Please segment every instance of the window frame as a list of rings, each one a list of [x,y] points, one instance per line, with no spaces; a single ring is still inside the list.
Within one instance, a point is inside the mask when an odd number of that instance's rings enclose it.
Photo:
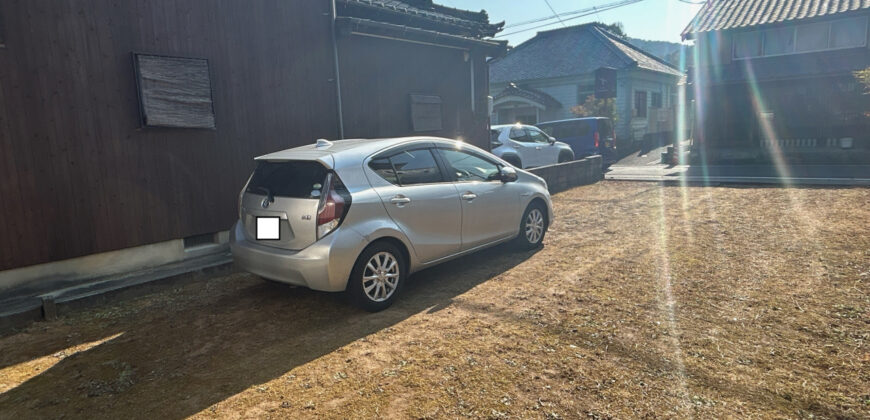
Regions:
[[[508,139],[524,143],[532,143],[530,137],[524,127],[510,127],[510,130],[508,134]],[[523,136],[518,138],[513,137],[513,130],[518,130],[523,132]]]
[[[524,129],[527,133],[526,135],[529,140],[529,143],[544,144],[549,144],[549,135],[544,132],[536,127],[530,126],[525,126]],[[532,134],[536,132],[543,136],[543,142],[535,141]]]
[[[503,182],[499,179],[489,180],[485,181],[475,180],[460,180],[455,175],[455,170],[446,158],[441,154],[440,150],[449,150],[468,154],[478,158],[496,166],[497,170],[500,172],[504,165],[471,150],[454,148],[447,145],[439,144],[432,149],[439,152],[433,153],[443,166],[449,176],[448,182],[459,183],[474,183]]]
[[[663,96],[662,92],[650,92],[650,103],[648,107],[648,108],[655,109],[659,109],[664,108],[663,97]],[[656,97],[658,97],[658,104],[656,104]]]
[[[870,32],[870,16],[852,16],[850,17],[840,18],[823,21],[790,25],[789,28],[792,32],[792,51],[783,53],[771,54],[765,54],[765,40],[767,32],[778,29],[782,29],[783,27],[768,28],[760,30],[745,31],[734,33],[731,40],[731,59],[739,61],[770,57],[777,57],[781,56],[829,51],[835,51],[847,49],[864,48],[868,47],[867,37]],[[832,38],[831,40],[832,29],[835,24],[845,21],[858,21],[863,19],[864,23],[864,33],[863,42],[861,45],[838,47],[831,47]],[[797,39],[798,28],[821,24],[827,25],[827,32],[826,47],[820,49],[804,50],[798,50]],[[753,33],[758,33],[760,37],[761,49],[760,54],[756,56],[737,57],[735,37]]]
[[[136,85],[136,92],[138,101],[139,123],[141,129],[171,129],[194,130],[208,130],[213,131],[217,130],[217,115],[215,109],[214,77],[213,77],[211,64],[209,59],[203,57],[185,56],[176,56],[164,54],[157,54],[137,51],[133,51],[131,55],[134,71],[134,77]],[[212,117],[213,127],[197,127],[172,125],[154,124],[147,123],[147,114],[145,108],[145,98],[141,81],[142,78],[139,59],[140,56],[171,59],[194,60],[204,61],[206,66],[208,79],[210,108]]]
[[[408,145],[402,145],[382,151],[371,156],[365,162],[365,166],[381,179],[393,186],[402,187],[411,187],[427,185],[434,185],[452,182],[450,179],[450,173],[441,160],[439,154],[434,151],[435,147],[433,143],[427,142]],[[433,159],[441,177],[440,181],[434,182],[407,184],[403,184],[400,176],[391,158],[405,152],[419,151],[417,150],[428,150]],[[371,162],[380,159],[387,159],[396,175],[396,179],[397,183],[393,183],[380,175],[371,167]]]
[[[634,117],[639,118],[647,118],[649,113],[648,114],[649,104],[649,95],[647,91],[643,90],[635,90],[634,92],[633,99]],[[640,110],[638,106],[638,94],[643,94],[644,99],[643,108],[643,115],[641,115]]]

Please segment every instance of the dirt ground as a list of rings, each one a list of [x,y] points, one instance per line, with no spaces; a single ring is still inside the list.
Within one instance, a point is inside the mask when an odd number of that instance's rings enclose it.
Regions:
[[[396,306],[378,314],[361,313],[334,295],[271,285],[244,273],[221,275],[114,305],[77,312],[0,339],[0,418],[180,418],[185,416],[231,418],[438,418],[869,418],[870,409],[870,188],[686,187],[607,181],[557,194],[554,198],[557,216],[541,250],[520,253],[501,246],[414,275]]]

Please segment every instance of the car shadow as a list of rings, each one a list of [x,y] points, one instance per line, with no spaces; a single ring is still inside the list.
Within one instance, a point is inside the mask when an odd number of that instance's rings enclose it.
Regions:
[[[167,300],[142,316],[111,312],[97,320],[86,320],[100,324],[89,333],[78,336],[75,344],[106,337],[113,337],[90,348],[67,356],[46,370],[0,395],[1,417],[56,417],[61,412],[69,416],[135,417],[178,418],[190,416],[251,387],[280,377],[292,369],[424,311],[432,312],[449,306],[456,297],[532,257],[537,251],[520,252],[503,245],[486,250],[419,272],[410,278],[396,304],[382,312],[370,314],[352,307],[339,295],[281,286],[261,281],[245,274],[232,274],[241,281],[202,281],[202,298],[173,300],[173,290],[147,297]],[[68,334],[69,328],[29,332],[15,352],[38,358],[71,345],[66,338],[52,335]],[[137,300],[119,306],[136,305]]]

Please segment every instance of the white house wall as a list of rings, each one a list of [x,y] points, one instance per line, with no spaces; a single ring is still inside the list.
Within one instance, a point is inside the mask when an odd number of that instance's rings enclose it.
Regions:
[[[617,139],[622,143],[633,140],[640,141],[645,133],[648,123],[646,119],[633,117],[634,95],[635,90],[647,90],[647,104],[648,110],[651,100],[652,92],[662,92],[663,107],[671,106],[670,91],[676,92],[677,77],[670,75],[638,69],[627,69],[617,71],[617,96],[615,106],[617,110],[618,116],[615,128]],[[575,118],[570,109],[578,104],[578,91],[581,86],[591,86],[594,82],[593,74],[578,76],[517,82],[518,85],[538,90],[551,96],[562,104],[562,108],[543,110],[539,111],[539,122]],[[507,83],[497,83],[490,86],[493,97],[507,87]],[[507,123],[502,120],[497,123]]]

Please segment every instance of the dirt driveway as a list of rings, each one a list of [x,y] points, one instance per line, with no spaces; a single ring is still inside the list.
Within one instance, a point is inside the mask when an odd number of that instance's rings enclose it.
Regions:
[[[107,417],[112,418],[249,417],[338,418],[477,417],[496,418],[779,417],[868,418],[870,406],[870,189],[717,187],[676,187],[608,181],[555,195],[557,219],[540,251],[523,253],[501,247],[470,256],[414,276],[397,306],[376,315],[359,312],[332,295],[276,286],[242,273],[227,274],[110,306],[79,312],[0,339],[0,418]]]

